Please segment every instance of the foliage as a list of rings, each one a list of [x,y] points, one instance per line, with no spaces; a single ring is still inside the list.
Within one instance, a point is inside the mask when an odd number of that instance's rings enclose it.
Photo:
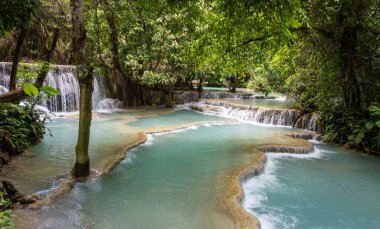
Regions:
[[[38,90],[33,84],[29,83],[24,83],[22,87],[24,92],[29,96],[38,96],[39,92],[38,94]]]
[[[7,197],[6,196],[4,192],[0,190],[0,228],[7,228],[11,229],[15,228],[14,221],[13,223],[12,216],[12,211],[8,209],[11,207],[11,200]]]
[[[141,82],[146,85],[151,86],[156,86],[160,85],[167,86],[171,86],[175,83],[177,79],[175,75],[168,73],[161,73],[150,71],[145,71],[143,77],[141,77]]]
[[[0,228],[14,229],[15,227],[15,225],[12,219],[12,211],[10,210],[5,210],[1,212],[0,213]]]
[[[256,67],[254,70],[254,77],[253,82],[251,88],[257,91],[259,91],[265,94],[266,97],[272,90],[272,88],[270,87],[268,79],[270,74],[266,68],[262,67]]]
[[[34,144],[40,141],[43,137],[47,130],[46,127],[46,123],[48,119],[46,116],[44,117],[36,110],[29,106],[23,106],[7,103],[3,103],[5,104],[0,104],[0,149],[13,155],[21,154],[29,145]]]
[[[32,64],[30,64],[20,63],[18,67],[17,76],[17,80],[19,84],[22,84],[27,82],[31,82],[31,81],[36,79],[37,78],[40,71],[44,65],[44,62],[36,62]]]
[[[354,122],[353,129],[351,133],[348,138],[350,144],[365,148],[371,149],[380,150],[380,106],[376,105],[369,106],[370,117],[366,120],[362,120],[359,122]]]
[[[30,97],[38,97],[38,96],[42,97],[55,96],[60,94],[59,91],[51,87],[47,86],[43,86],[39,88],[35,87],[31,82],[35,81],[37,79],[39,72],[40,74],[41,69],[45,67],[46,62],[36,62],[32,64],[34,65],[26,64],[20,64],[19,69],[17,73],[17,78],[19,83],[22,84],[22,88],[24,92],[24,93]]]
[[[39,4],[39,0],[25,0],[21,1],[17,0],[2,0],[0,3],[0,35],[7,31],[11,30],[12,28],[17,27],[25,26],[31,19],[33,9],[37,8],[38,4]]]
[[[151,87],[161,88],[167,90],[185,81],[190,82],[195,79],[201,79],[210,84],[228,86],[232,89],[240,84],[268,93],[274,91],[285,93],[290,99],[296,101],[292,104],[303,113],[318,111],[320,115],[320,121],[324,126],[324,133],[327,140],[345,143],[349,141],[352,145],[377,149],[376,120],[371,104],[380,102],[380,25],[379,0],[305,0],[283,1],[219,0],[203,1],[140,0],[130,1],[104,0],[100,1],[84,1],[84,12],[87,33],[86,46],[86,55],[93,66],[108,70],[115,68],[120,69],[125,77],[130,77],[132,81]],[[36,9],[39,14],[33,14],[33,25],[40,25],[38,21],[47,26],[49,31],[58,25],[66,30],[60,48],[69,50],[71,43],[68,26],[69,22],[67,1],[56,1],[45,1]],[[64,63],[72,61],[69,52],[64,52]],[[39,55],[44,48],[35,47],[30,51]],[[46,36],[40,35],[37,40],[45,40]],[[1,14],[1,19],[8,16]],[[28,42],[33,46],[36,42]]]

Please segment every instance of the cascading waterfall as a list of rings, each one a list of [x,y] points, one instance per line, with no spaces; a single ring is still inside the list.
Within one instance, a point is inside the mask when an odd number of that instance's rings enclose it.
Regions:
[[[181,93],[177,95],[176,94],[177,98],[176,100],[180,103],[186,103],[195,102],[199,100],[200,99],[216,99],[235,98],[241,98],[244,96],[241,94],[236,94],[228,92],[202,92],[200,95],[198,92],[194,91],[187,91],[185,92],[179,92]]]
[[[46,107],[52,112],[71,112],[79,110],[79,99],[80,93],[78,80],[76,78],[74,73],[75,69],[75,66],[58,65],[52,65],[52,70],[48,74],[43,85],[57,89],[60,93],[60,95],[54,96],[47,99],[43,99],[40,103],[41,105]],[[96,110],[120,108],[120,104],[114,101],[115,106],[110,106],[110,99],[106,98],[102,77],[96,72],[94,79],[94,89],[92,97],[92,109]],[[5,88],[9,88],[10,75],[12,64],[10,63],[2,62],[0,65],[0,84]],[[106,99],[108,101],[103,102]],[[101,105],[105,103],[105,106]],[[1,92],[0,93],[3,93],[7,91]]]
[[[283,109],[269,108],[245,105],[230,103],[229,102],[213,100],[209,101],[206,100],[199,103],[194,103],[188,106],[188,108],[194,110],[206,113],[221,115],[230,117],[234,117],[242,120],[249,121],[266,124],[274,125],[289,126],[293,126],[299,128],[307,129],[313,131],[319,132],[320,128],[317,123],[318,115],[314,114],[301,115],[299,111],[292,109]]]
[[[4,93],[8,91],[6,90],[9,89],[10,79],[10,72],[11,68],[9,68],[9,64],[7,63],[0,63],[0,81],[0,85],[4,88],[0,93]]]

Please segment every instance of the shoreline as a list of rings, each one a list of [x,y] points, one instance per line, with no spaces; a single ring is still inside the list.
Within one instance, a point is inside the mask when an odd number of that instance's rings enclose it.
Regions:
[[[260,175],[265,169],[265,165],[267,160],[265,152],[269,152],[277,151],[293,153],[307,153],[313,150],[312,144],[304,139],[314,138],[315,133],[307,132],[299,132],[295,133],[287,132],[281,132],[278,135],[289,140],[289,144],[281,144],[273,145],[269,144],[259,145],[255,145],[252,150],[254,153],[249,162],[240,166],[229,173],[224,183],[225,187],[222,201],[219,201],[218,205],[224,216],[228,217],[233,223],[235,228],[261,228],[260,223],[257,217],[247,212],[244,208],[242,204],[245,194],[242,186],[245,181],[254,176]],[[169,128],[164,127],[152,128],[143,131],[137,132],[137,139],[132,143],[121,147],[115,150],[115,154],[110,160],[105,163],[104,167],[99,170],[92,170],[90,176],[86,178],[76,179],[69,174],[65,174],[64,181],[57,186],[54,190],[43,196],[38,196],[34,194],[26,196],[36,201],[34,203],[27,205],[16,204],[13,209],[16,216],[14,220],[18,228],[28,228],[29,217],[33,218],[31,211],[38,209],[50,204],[63,195],[71,191],[77,182],[86,182],[94,178],[106,175],[109,173],[125,159],[130,150],[144,143],[148,140],[148,135],[160,134],[209,124],[213,125],[224,124],[230,124],[239,123],[239,121],[213,121],[195,122],[184,125],[180,125]]]
[[[285,133],[281,133],[282,136],[289,139],[293,144],[284,145],[282,144],[273,144],[257,145],[252,149],[253,153],[252,158],[247,164],[242,165],[230,172],[225,183],[225,191],[222,198],[221,205],[223,211],[234,220],[235,228],[244,229],[248,228],[257,229],[261,229],[261,225],[260,222],[256,216],[246,211],[243,206],[245,195],[243,185],[248,179],[261,174],[265,171],[265,166],[267,161],[266,152],[282,153],[305,154],[312,152],[315,149],[312,143],[300,137],[305,137],[309,136],[313,139],[313,134],[309,132],[306,136],[302,133]]]
[[[25,195],[26,200],[27,199],[35,201],[29,204],[25,204],[15,203],[12,209],[14,214],[18,217],[13,218],[17,229],[18,228],[30,228],[29,225],[31,214],[27,211],[37,210],[54,202],[54,201],[72,190],[77,182],[86,182],[95,178],[107,175],[125,159],[131,149],[135,148],[145,143],[148,139],[148,135],[168,133],[175,131],[182,130],[194,127],[211,124],[212,125],[234,124],[239,122],[231,120],[232,121],[212,121],[196,122],[184,125],[180,125],[169,128],[152,128],[149,130],[137,132],[138,137],[136,141],[130,144],[124,146],[116,150],[116,153],[112,159],[106,162],[104,167],[99,170],[92,169],[89,177],[76,179],[69,173],[64,174],[64,181],[59,184],[54,190],[44,195],[39,196],[35,194]]]

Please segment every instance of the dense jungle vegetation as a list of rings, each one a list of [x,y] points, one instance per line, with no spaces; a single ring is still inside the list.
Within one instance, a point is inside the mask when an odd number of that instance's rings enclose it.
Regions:
[[[143,88],[156,88],[166,91],[169,97],[173,90],[194,90],[191,81],[208,82],[212,85],[229,87],[231,92],[235,92],[237,87],[249,87],[266,94],[273,91],[283,93],[295,101],[294,106],[305,113],[318,112],[325,140],[348,145],[369,152],[379,152],[380,145],[380,0],[349,0],[283,1],[279,0],[259,1],[242,0],[178,1],[164,0],[154,1],[90,0],[86,1],[50,0],[46,1],[34,0],[2,0],[0,4],[0,60],[14,62],[11,77],[10,93],[0,96],[0,102],[16,101],[25,96],[24,91],[16,88],[18,62],[43,62],[34,87],[40,89],[50,63],[79,65],[77,72],[83,94],[92,94],[91,82],[93,71],[100,71],[107,79],[109,97],[121,99],[127,107],[149,104],[143,97]],[[92,118],[83,116],[83,133],[85,136]],[[83,95],[84,110],[90,110],[90,98]]]

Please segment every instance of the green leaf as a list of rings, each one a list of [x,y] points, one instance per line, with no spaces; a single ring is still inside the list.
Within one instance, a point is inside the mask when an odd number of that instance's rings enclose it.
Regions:
[[[47,86],[42,86],[40,89],[40,91],[44,92],[45,93],[47,94],[45,95],[51,96],[60,95],[60,92],[54,88]]]
[[[23,91],[28,95],[31,96],[38,96],[39,92],[38,94],[38,90],[33,84],[29,83],[24,83],[22,89],[23,87]]]
[[[360,142],[361,143],[365,136],[366,131],[364,130],[366,129],[361,129],[361,130],[358,134],[355,139],[355,143],[357,146]]]
[[[375,125],[376,124],[372,121],[369,121],[365,123],[365,126],[367,130],[371,130]]]
[[[377,127],[380,128],[380,120],[376,122]]]

